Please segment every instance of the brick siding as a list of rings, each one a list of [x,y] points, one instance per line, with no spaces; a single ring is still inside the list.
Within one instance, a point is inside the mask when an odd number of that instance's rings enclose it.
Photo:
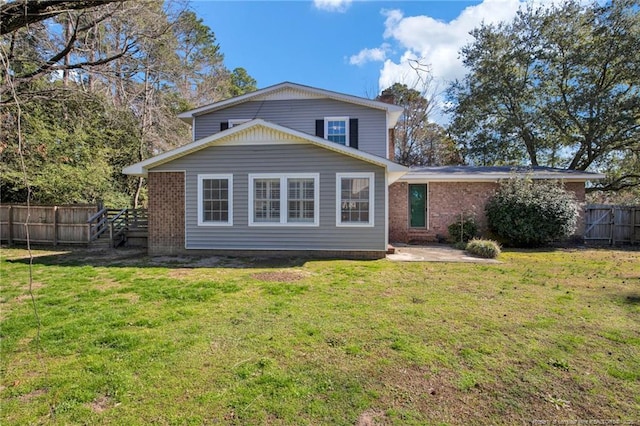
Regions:
[[[389,129],[388,132],[388,159],[392,161],[395,161],[395,130],[393,129]]]
[[[403,182],[395,182],[389,186],[388,195],[389,193],[389,240],[391,243],[396,242],[409,242],[408,230],[408,184]]]
[[[176,254],[184,252],[185,242],[185,177],[183,172],[150,172],[147,179],[149,203],[148,207],[149,221],[148,251],[150,255]]]
[[[389,187],[389,242],[414,243],[434,242],[448,237],[448,226],[460,218],[461,214],[474,217],[478,226],[478,230],[481,235],[487,235],[487,223],[484,209],[487,202],[500,185],[496,182],[432,182],[428,184],[428,228],[424,229],[409,228],[408,191],[408,183],[402,182],[396,182]],[[579,203],[584,203],[585,197],[584,182],[567,182],[564,187],[569,191],[573,191]],[[579,220],[578,227],[575,234],[581,236],[584,231],[584,219],[581,213]]]
[[[584,236],[585,226],[585,214],[584,207],[586,198],[585,193],[585,187],[584,182],[565,182],[565,189],[574,193],[576,199],[580,204],[580,215],[578,219],[577,227],[574,235],[579,236],[580,238]]]

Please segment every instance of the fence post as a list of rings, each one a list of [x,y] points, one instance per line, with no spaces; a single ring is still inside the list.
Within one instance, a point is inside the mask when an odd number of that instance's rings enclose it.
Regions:
[[[635,238],[637,229],[640,229],[640,224],[638,220],[639,218],[640,220],[640,207],[633,207],[631,213],[631,234],[630,241],[632,245],[636,242]]]
[[[609,242],[610,240],[610,245],[615,245],[615,223],[616,225],[615,218],[615,207],[611,205],[610,212],[611,216],[610,225],[610,235]]]
[[[9,205],[8,210],[8,244],[10,247],[13,243],[13,206]]]
[[[56,246],[58,245],[58,206],[53,206],[53,245]]]

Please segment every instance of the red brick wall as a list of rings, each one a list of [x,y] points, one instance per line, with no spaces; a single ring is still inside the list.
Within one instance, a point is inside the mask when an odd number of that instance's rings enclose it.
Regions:
[[[495,192],[499,184],[495,182],[432,182],[428,184],[428,229],[409,228],[408,195],[408,184],[403,182],[396,182],[389,187],[389,242],[431,242],[448,237],[448,226],[460,218],[461,213],[467,215],[475,217],[479,232],[485,235],[487,231],[487,224],[484,209],[487,201]],[[584,183],[578,182],[570,182],[565,184],[566,189],[575,193],[578,201],[583,203],[585,199]],[[576,235],[583,235],[584,225],[583,215],[581,214]]]
[[[461,214],[474,217],[478,226],[478,230],[481,235],[487,232],[487,224],[484,209],[487,202],[494,194],[500,184],[494,182],[435,182],[429,184],[429,229],[438,234],[448,236],[448,225],[460,220]]]
[[[185,178],[183,172],[150,172],[147,179],[148,189],[148,204],[149,224],[148,251],[150,255],[183,253],[185,245]]]
[[[389,186],[389,203],[389,242],[408,242],[408,184],[403,182],[395,182]]]
[[[576,235],[581,237],[584,236],[585,225],[584,218],[584,206],[586,198],[585,195],[585,186],[583,182],[565,182],[565,189],[574,193],[577,201],[580,203],[580,213],[575,234]]]

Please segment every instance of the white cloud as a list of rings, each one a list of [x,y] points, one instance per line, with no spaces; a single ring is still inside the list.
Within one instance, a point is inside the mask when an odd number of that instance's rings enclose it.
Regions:
[[[385,60],[387,52],[390,46],[385,42],[381,47],[368,49],[369,48],[362,49],[357,55],[352,55],[349,59],[349,63],[352,65],[363,65],[368,62],[374,61],[378,61],[380,62]]]
[[[360,65],[368,61],[383,61],[379,76],[379,89],[382,90],[397,82],[404,83],[411,87],[418,82],[418,75],[415,70],[416,61],[429,68],[434,79],[433,84],[440,90],[444,89],[450,81],[464,77],[465,69],[459,56],[459,50],[473,40],[468,33],[483,23],[489,24],[512,20],[520,6],[524,5],[526,0],[484,0],[481,4],[466,7],[455,19],[447,22],[426,15],[412,16],[405,16],[403,12],[397,9],[380,11],[385,18],[383,36],[386,42],[378,47],[364,48],[357,54],[350,57],[350,64]],[[538,4],[548,4],[554,0],[533,0]],[[399,57],[394,58],[390,57],[392,51],[398,51]]]
[[[518,0],[485,0],[480,4],[465,8],[458,17],[449,22],[444,22],[425,15],[405,17],[401,11],[397,10],[382,11],[386,18],[385,23],[384,38],[397,45],[405,51],[397,62],[386,60],[380,75],[379,83],[381,88],[387,87],[402,78],[408,78],[407,73],[412,70],[407,58],[420,59],[421,63],[429,65],[435,78],[444,82],[451,81],[464,75],[465,71],[459,56],[460,49],[472,40],[469,32],[483,23],[494,23],[511,20],[522,3]]]
[[[352,2],[352,0],[313,0],[314,6],[318,9],[327,11],[332,12],[345,12],[348,8]]]

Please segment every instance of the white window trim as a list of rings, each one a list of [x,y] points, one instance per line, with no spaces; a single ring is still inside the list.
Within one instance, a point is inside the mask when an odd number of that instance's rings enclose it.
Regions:
[[[228,122],[228,128],[231,128],[247,122],[251,120],[252,119],[229,119]]]
[[[359,173],[336,173],[336,227],[373,227],[375,224],[375,208],[374,204],[375,194],[375,173],[371,172],[363,172]],[[341,206],[342,198],[341,200],[342,189],[341,184],[343,178],[368,178],[370,183],[369,198],[369,222],[342,222],[341,217]]]
[[[233,226],[233,174],[198,174],[197,195],[197,212],[198,226]],[[226,179],[228,182],[228,221],[203,221],[204,212],[202,207],[203,196],[202,198],[203,190],[203,181],[209,179]]]
[[[319,173],[292,173],[284,174],[262,173],[260,174],[248,174],[249,184],[248,226],[265,227],[277,227],[281,226],[296,227],[319,227]],[[288,222],[288,190],[287,179],[314,179],[314,217],[313,222]],[[254,221],[254,205],[255,183],[256,179],[280,179],[280,222],[258,222]]]
[[[345,121],[345,146],[350,146],[350,142],[349,137],[350,134],[349,123],[350,118],[346,116],[340,117],[324,117],[324,139],[329,140],[328,127],[328,121]]]

